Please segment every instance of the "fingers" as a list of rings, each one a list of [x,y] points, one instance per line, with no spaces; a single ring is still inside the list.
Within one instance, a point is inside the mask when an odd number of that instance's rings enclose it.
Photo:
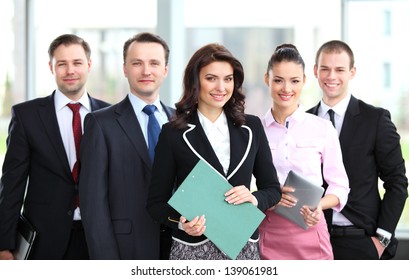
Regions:
[[[182,216],[180,219],[183,228],[186,233],[192,236],[200,236],[204,233],[206,228],[205,224],[206,220],[204,215],[200,216],[197,216],[193,219],[191,221],[187,222],[185,217]]]
[[[293,188],[289,186],[283,186],[282,189],[282,196],[280,201],[278,204],[282,206],[289,207],[294,207],[297,203],[298,202],[297,198],[290,194],[295,191],[294,188]]]
[[[245,202],[249,202],[255,205],[256,205],[256,200],[254,196],[253,196],[248,188],[243,185],[242,185],[231,188],[229,191],[228,190],[225,194],[225,201],[231,204],[237,205]]]
[[[320,220],[321,218],[321,213],[320,209],[316,209],[312,210],[307,206],[303,206],[300,210],[300,214],[303,215],[305,223],[306,223],[308,227],[316,225]]]

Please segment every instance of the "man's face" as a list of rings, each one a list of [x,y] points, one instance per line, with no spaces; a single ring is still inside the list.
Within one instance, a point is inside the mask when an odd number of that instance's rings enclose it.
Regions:
[[[123,66],[124,74],[128,80],[131,92],[135,95],[143,99],[148,99],[154,101],[158,96],[160,87],[167,76],[168,72],[168,65],[166,65],[165,56],[165,51],[162,45],[158,43],[145,42],[141,43],[137,42],[133,42],[129,47],[127,53],[126,60]]]
[[[334,105],[344,98],[348,93],[348,89],[349,81],[352,80],[355,75],[356,70],[355,67],[350,69],[350,58],[346,52],[342,51],[343,52],[321,52],[318,59],[318,63],[314,67],[314,74],[318,80],[319,85],[324,93],[324,101],[327,100]]]
[[[53,57],[49,64],[50,69],[55,78],[59,90],[69,98],[75,100],[80,98],[84,92],[91,66],[91,60],[88,60],[85,52],[82,46],[78,44],[67,45],[61,45],[55,49]]]

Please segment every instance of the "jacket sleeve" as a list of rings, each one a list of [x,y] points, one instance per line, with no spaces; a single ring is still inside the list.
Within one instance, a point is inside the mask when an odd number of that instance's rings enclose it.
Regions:
[[[406,176],[405,163],[402,154],[400,142],[400,137],[394,125],[391,120],[390,113],[386,110],[382,110],[378,123],[375,147],[375,156],[380,178],[384,182],[383,186],[385,190],[378,218],[378,227],[392,233],[394,232],[401,216],[408,194],[408,181]]]
[[[30,148],[29,144],[20,115],[17,108],[13,107],[11,121],[9,127],[9,134],[7,140],[7,151],[4,160],[0,185],[0,250],[13,250],[15,246],[15,242],[18,218],[20,213],[24,198],[30,163]]]

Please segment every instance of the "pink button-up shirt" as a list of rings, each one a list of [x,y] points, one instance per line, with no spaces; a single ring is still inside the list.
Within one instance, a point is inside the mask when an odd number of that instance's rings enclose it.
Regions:
[[[333,194],[339,198],[340,203],[332,209],[338,212],[342,210],[347,201],[349,190],[349,181],[343,163],[341,150],[337,132],[330,122],[311,114],[306,113],[300,105],[299,107],[292,115],[287,118],[285,127],[274,120],[270,110],[266,114],[262,120],[270,146],[274,163],[280,183],[283,185],[290,170],[297,172],[315,184],[322,185],[322,180],[321,165],[322,163],[324,179],[329,184],[325,194]]]

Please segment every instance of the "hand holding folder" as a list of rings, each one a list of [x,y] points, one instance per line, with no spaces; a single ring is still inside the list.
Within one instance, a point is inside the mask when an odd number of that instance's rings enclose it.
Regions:
[[[224,194],[232,187],[226,179],[204,161],[200,160],[192,170],[168,202],[176,210],[189,220],[191,220],[198,216],[205,215],[206,219],[206,229],[204,233],[219,249],[232,259],[235,259],[266,215],[251,203],[245,203],[237,205],[226,203]]]

